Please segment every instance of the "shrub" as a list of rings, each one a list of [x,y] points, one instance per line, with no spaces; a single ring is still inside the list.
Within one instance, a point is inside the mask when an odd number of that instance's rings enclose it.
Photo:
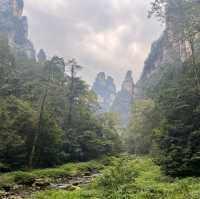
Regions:
[[[12,171],[10,170],[12,169],[8,166],[10,165],[4,164],[0,162],[0,173],[4,173]]]
[[[36,178],[33,174],[24,172],[17,172],[14,177],[14,179],[15,183],[23,185],[31,185],[35,182]]]
[[[135,179],[138,175],[138,172],[134,170],[131,166],[132,165],[127,162],[127,159],[121,159],[115,163],[115,166],[110,167],[98,181],[98,186],[100,186],[103,190],[102,192],[105,198],[115,199],[118,198],[122,199],[125,198],[127,199],[130,198],[129,189],[131,185],[132,192],[134,187],[136,188],[133,184],[135,183]]]

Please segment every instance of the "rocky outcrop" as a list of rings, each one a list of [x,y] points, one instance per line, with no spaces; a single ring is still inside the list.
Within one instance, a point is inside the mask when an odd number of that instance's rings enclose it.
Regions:
[[[131,108],[133,103],[134,93],[134,89],[135,87],[131,71],[128,71],[126,75],[125,79],[122,84],[121,90],[118,92],[113,104],[112,108],[112,112],[115,112],[119,114],[120,118],[120,120],[121,126],[125,126],[128,124],[131,114]]]
[[[30,58],[36,59],[35,58],[35,53],[34,48],[31,42],[28,38],[28,26],[27,17],[23,15],[23,10],[24,4],[23,0],[0,0],[0,33],[6,35],[8,38],[10,46],[18,53],[24,53]]]
[[[149,56],[144,64],[144,68],[140,83],[142,84],[145,80],[150,79],[161,67],[163,68],[168,65],[172,64],[176,67],[180,67],[184,61],[191,57],[192,50],[190,45],[185,37],[188,37],[188,33],[183,33],[185,32],[184,27],[188,25],[188,23],[192,22],[196,29],[197,32],[199,25],[200,14],[199,16],[198,8],[195,12],[195,6],[198,7],[200,2],[199,0],[194,0],[188,1],[188,5],[183,3],[182,1],[171,0],[166,3],[165,13],[166,17],[165,22],[165,29],[161,37],[157,41],[153,43]],[[185,19],[192,13],[186,10],[191,7],[192,4],[193,8],[194,15],[189,17],[191,22],[189,22]],[[194,34],[194,30],[190,30],[190,34]],[[184,23],[183,20],[186,20]],[[185,18],[185,14],[187,17]],[[187,27],[190,28],[192,27]]]
[[[135,86],[134,83],[131,71],[128,71],[122,84],[121,89],[118,93],[117,93],[113,78],[109,76],[107,78],[104,72],[99,73],[93,85],[92,90],[97,94],[99,105],[100,103],[100,111],[103,112],[114,112],[118,114],[119,116],[119,126],[123,126],[125,127],[128,123],[129,119],[131,115],[131,107],[133,103],[134,91]]]
[[[98,98],[98,101],[100,105],[100,111],[103,112],[109,112],[116,95],[116,86],[115,86],[113,78],[109,76],[107,78],[104,72],[100,72],[97,76],[92,88],[92,89],[96,94]]]
[[[187,47],[186,43],[178,43],[174,37],[172,39],[171,30],[166,29],[166,30],[159,39],[152,44],[150,53],[144,64],[144,67],[141,79],[143,81],[149,78],[162,66],[171,64],[175,62],[176,61],[179,66],[178,61],[180,64],[185,60],[186,60],[188,56]]]
[[[142,75],[136,86],[135,94],[135,98],[143,98],[147,95],[146,90],[148,92],[154,88],[159,84],[166,72],[170,68],[176,72],[180,72],[182,69],[182,63],[190,57],[191,57],[191,49],[187,41],[182,39],[180,35],[180,27],[177,29],[177,25],[185,15],[184,10],[181,12],[178,8],[182,2],[173,0],[168,2],[166,10],[166,20],[165,29],[161,37],[156,41],[152,45],[150,53],[144,64],[144,67]],[[197,3],[197,1],[193,0],[193,3]],[[179,10],[179,12],[176,11]]]
[[[42,49],[41,48],[37,55],[38,62],[42,64],[46,62],[47,58],[45,51]]]
[[[144,64],[144,67],[143,72],[141,78],[141,79],[145,79],[149,77],[153,73],[156,68],[160,66],[164,62],[163,57],[164,59],[164,55],[167,49],[164,48],[166,48],[165,46],[166,36],[164,33],[157,41],[152,44],[151,49],[149,56],[146,60]]]

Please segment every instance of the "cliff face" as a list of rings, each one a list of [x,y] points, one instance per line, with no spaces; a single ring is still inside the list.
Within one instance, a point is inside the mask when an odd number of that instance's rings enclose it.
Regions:
[[[45,51],[42,49],[41,48],[37,55],[37,58],[38,62],[42,64],[46,62],[47,61],[47,57]]]
[[[109,76],[107,78],[104,72],[102,72],[98,74],[94,83],[92,89],[97,95],[101,110],[101,112],[106,112],[110,111],[111,106],[115,98],[116,94],[116,86],[115,86],[113,78]]]
[[[23,10],[24,4],[23,0],[0,0],[0,32],[1,34],[5,34],[8,38],[10,46],[17,52],[20,53],[24,53],[30,58],[36,59],[35,58],[35,52],[32,43],[29,41],[28,36],[28,26],[27,17],[23,16]]]
[[[191,49],[189,44],[187,40],[182,39],[184,33],[181,32],[181,23],[184,23],[184,20],[186,20],[186,13],[182,5],[183,1],[170,0],[166,9],[166,16],[165,29],[161,37],[157,41],[152,44],[151,50],[149,55],[145,62],[143,72],[141,78],[137,83],[135,95],[139,98],[143,98],[145,94],[143,93],[145,89],[150,87],[153,88],[158,84],[162,78],[162,76],[167,69],[168,71],[168,67],[173,67],[173,71],[180,71],[181,69],[182,63],[186,60],[191,57]],[[196,0],[192,0],[190,3],[195,7],[195,4],[200,4]],[[200,17],[198,12],[196,17]],[[179,8],[182,6],[182,9]]]
[[[141,80],[144,80],[150,78],[159,67],[162,66],[174,63],[175,61],[180,63],[187,59],[188,58],[190,53],[188,52],[187,43],[181,43],[177,42],[175,36],[171,35],[174,34],[171,29],[168,27],[164,32],[160,38],[152,44],[150,53],[144,64],[143,74],[142,72]]]
[[[200,15],[199,10],[200,4],[200,0],[192,0],[188,1],[176,0],[168,0],[165,4],[164,14],[165,18],[165,30],[162,35],[160,39],[153,43],[151,51],[146,61],[144,66],[144,70],[141,78],[141,82],[149,78],[160,68],[166,65],[166,66],[172,64],[176,67],[182,66],[182,63],[191,58],[192,52],[196,51],[199,55],[199,49],[194,49],[196,48],[195,43],[199,37],[200,27]],[[194,42],[193,47],[191,46],[191,42]]]
[[[112,112],[114,112],[119,113],[121,125],[124,126],[125,126],[128,124],[130,116],[131,116],[131,108],[133,103],[134,93],[134,89],[135,87],[134,82],[132,76],[132,72],[130,71],[128,71],[124,80],[122,84],[121,89],[117,94],[112,107]]]
[[[119,114],[120,120],[120,126],[126,126],[128,123],[129,119],[131,115],[131,107],[133,103],[134,91],[135,86],[134,83],[132,76],[132,72],[128,71],[124,80],[122,84],[121,89],[117,94],[116,90],[116,86],[115,86],[113,78],[109,76],[107,78],[104,72],[99,73],[93,85],[92,90],[97,94],[99,103],[101,108],[100,112],[114,112]]]

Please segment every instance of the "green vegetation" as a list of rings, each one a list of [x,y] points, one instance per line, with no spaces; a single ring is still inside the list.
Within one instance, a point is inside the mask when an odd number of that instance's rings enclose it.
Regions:
[[[90,91],[88,85],[76,75],[81,68],[74,59],[66,63],[64,59],[55,56],[48,60],[37,61],[28,59],[25,55],[14,54],[10,48],[6,38],[0,36],[0,133],[0,154],[1,172],[24,168],[28,168],[49,167],[62,164],[71,161],[85,161],[97,158],[103,155],[112,155],[119,152],[121,143],[113,117],[108,115],[97,115],[98,107],[97,99],[94,93]],[[70,70],[70,74],[66,74],[65,70]]]
[[[199,142],[200,134],[200,87],[199,80],[200,82],[199,41],[200,31],[199,27],[200,17],[200,8],[199,3],[181,0],[163,1],[158,0],[153,3],[152,13],[166,21],[166,26],[165,40],[160,43],[152,54],[153,55],[159,49],[166,51],[170,58],[160,63],[148,77],[138,84],[143,93],[143,98],[136,101],[133,106],[133,117],[129,125],[127,132],[128,148],[131,153],[140,154],[151,154],[156,162],[166,174],[174,177],[199,176],[200,154]],[[184,54],[179,50],[185,46],[189,49]],[[150,58],[149,62],[157,61]]]
[[[51,191],[46,191],[48,192],[41,193],[34,197],[32,198],[36,199],[34,198],[41,199],[65,199],[63,198],[67,199],[65,198],[70,199],[78,199],[82,197],[81,194],[82,196],[82,192],[77,191],[73,192],[59,191],[55,192]]]
[[[24,55],[14,53],[10,47],[6,38],[0,35],[0,173],[0,197],[14,187],[19,187],[31,189],[29,198],[36,199],[76,199],[80,198],[107,199],[200,199],[200,193],[200,69],[200,3],[186,0],[155,0],[152,4],[152,10],[149,14],[154,14],[161,19],[166,22],[166,31],[157,44],[153,46],[151,55],[148,61],[149,69],[144,79],[138,82],[137,90],[143,94],[134,100],[132,117],[128,127],[123,134],[124,140],[119,136],[115,113],[99,113],[97,97],[89,88],[87,84],[77,75],[81,67],[74,59],[67,62],[62,58],[55,56],[47,60],[44,52],[40,52],[39,60],[30,60]],[[49,190],[47,185],[43,190],[32,190],[37,179],[49,185],[60,179],[72,179],[78,177],[83,178],[84,174],[92,175],[92,170],[102,171],[102,175],[88,183],[78,183],[67,189]],[[132,155],[112,157],[122,152],[122,142]],[[109,159],[95,160],[109,155]]]
[[[87,199],[85,198],[101,199],[105,198],[112,199],[136,199],[134,198],[141,199],[183,199],[187,198],[194,199],[198,199],[200,195],[200,179],[198,178],[173,179],[173,178],[165,176],[161,173],[160,169],[150,158],[146,157],[134,157],[129,156],[116,159],[113,159],[112,166],[108,167],[103,173],[103,175],[99,177],[91,184],[73,191],[49,191],[41,192],[37,194],[32,197],[34,199],[56,199],[54,198],[62,199],[66,198],[73,199]]]
[[[66,178],[80,175],[84,173],[93,170],[101,171],[107,163],[108,165],[110,161],[108,158],[104,158],[104,159],[97,161],[94,160],[89,162],[81,163],[70,163],[59,167],[53,168],[42,169],[38,169],[31,171],[22,171],[12,172],[0,175],[0,189],[4,191],[4,187],[9,187],[11,188],[16,185],[25,185],[32,186],[34,182],[38,179],[42,180],[42,181],[50,183],[61,177]]]
[[[150,153],[150,149],[152,144],[152,137],[150,132],[154,129],[155,125],[158,121],[158,116],[155,112],[155,106],[154,101],[150,99],[145,99],[147,100],[138,100],[134,102],[134,106],[133,109],[134,116],[131,120],[129,124],[129,126],[127,130],[127,136],[126,141],[128,146],[128,150],[130,153],[141,154],[146,154]]]

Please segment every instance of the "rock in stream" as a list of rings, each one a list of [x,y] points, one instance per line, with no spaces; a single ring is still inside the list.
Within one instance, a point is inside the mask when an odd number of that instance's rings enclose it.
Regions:
[[[0,199],[22,199],[29,198],[31,195],[40,191],[51,190],[62,190],[73,191],[77,189],[79,189],[83,186],[88,184],[92,182],[92,180],[100,175],[98,171],[92,171],[90,172],[86,172],[77,176],[69,177],[62,177],[55,179],[55,181],[51,183],[43,179],[36,179],[36,180],[32,186],[22,185],[16,185],[13,187],[8,191],[1,194],[0,195]]]

